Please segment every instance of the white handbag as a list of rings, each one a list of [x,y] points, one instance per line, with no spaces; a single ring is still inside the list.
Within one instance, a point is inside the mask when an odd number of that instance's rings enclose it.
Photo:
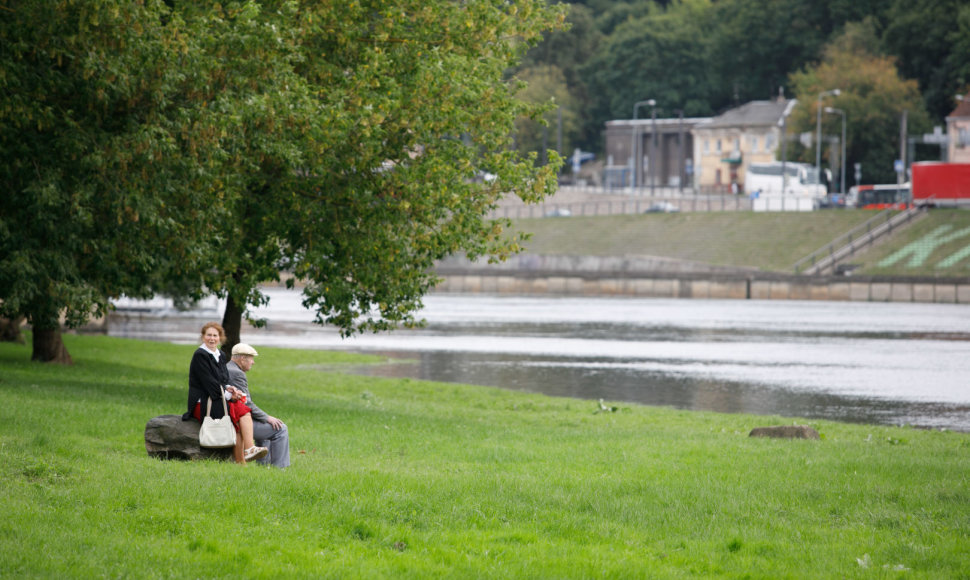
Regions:
[[[210,416],[212,399],[208,397],[206,415],[203,420],[199,433],[200,446],[210,448],[221,448],[234,447],[236,443],[236,431],[228,411],[225,398],[223,392],[222,401],[224,409],[224,416],[218,419],[214,419]]]

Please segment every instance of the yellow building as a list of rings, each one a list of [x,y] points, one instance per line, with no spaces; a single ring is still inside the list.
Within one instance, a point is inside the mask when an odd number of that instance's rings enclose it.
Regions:
[[[796,101],[780,97],[774,100],[752,101],[693,127],[693,136],[695,172],[695,185],[700,193],[744,193],[745,169],[748,164],[777,161],[780,152],[784,118]]]

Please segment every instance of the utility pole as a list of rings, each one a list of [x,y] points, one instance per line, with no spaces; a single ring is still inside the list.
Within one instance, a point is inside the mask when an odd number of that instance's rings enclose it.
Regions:
[[[897,200],[902,190],[902,184],[904,176],[906,172],[907,162],[907,123],[908,111],[903,109],[902,113],[900,127],[900,154],[901,166],[897,173]],[[903,200],[908,203],[909,199]]]
[[[816,177],[820,186],[821,182],[821,173],[820,169],[821,153],[822,140],[821,139],[821,126],[822,98],[829,96],[837,96],[841,93],[839,88],[819,93],[817,103],[817,121],[816,144],[816,164],[815,162]]]
[[[654,107],[656,103],[654,99],[650,99],[636,102],[633,109],[633,118],[631,126],[631,155],[630,159],[631,179],[631,192],[636,186],[637,151],[638,140],[637,138],[638,134],[636,122],[638,109],[641,105],[646,105]]]
[[[683,196],[684,166],[684,122],[683,111],[681,108],[678,112],[678,178],[679,194]]]

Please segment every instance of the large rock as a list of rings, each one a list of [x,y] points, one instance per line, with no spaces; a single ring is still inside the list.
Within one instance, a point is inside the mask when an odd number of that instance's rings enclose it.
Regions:
[[[232,459],[232,448],[220,449],[204,448],[200,446],[198,437],[200,424],[193,420],[183,421],[181,415],[161,415],[150,419],[146,425],[145,432],[145,445],[149,456],[167,459],[185,459],[189,460],[204,459]]]
[[[819,434],[814,428],[804,425],[783,425],[781,426],[775,426],[754,428],[750,433],[748,437],[766,437],[796,439],[809,439],[820,440]]]

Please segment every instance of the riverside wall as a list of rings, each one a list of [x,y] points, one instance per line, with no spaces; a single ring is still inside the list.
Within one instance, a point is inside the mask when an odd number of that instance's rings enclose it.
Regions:
[[[626,258],[560,257],[550,260],[522,257],[518,262],[490,266],[453,261],[439,264],[435,272],[444,280],[435,288],[435,292],[523,295],[580,296],[612,296],[621,297],[785,300],[821,300],[877,302],[970,303],[970,278],[951,278],[841,275],[812,276],[706,266],[701,264],[656,258],[642,260]],[[653,264],[652,269],[644,269],[645,264]]]

